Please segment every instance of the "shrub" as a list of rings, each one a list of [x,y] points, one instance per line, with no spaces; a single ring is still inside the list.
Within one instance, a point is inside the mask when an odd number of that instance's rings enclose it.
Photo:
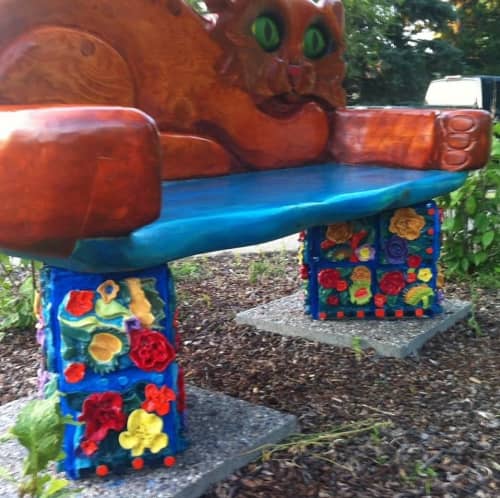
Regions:
[[[498,287],[497,281],[500,276],[500,212],[499,208],[500,172],[500,123],[496,123],[494,129],[491,159],[486,167],[470,174],[464,185],[459,189],[439,199],[439,204],[445,211],[445,220],[443,224],[443,262],[449,277],[473,279],[480,285]]]

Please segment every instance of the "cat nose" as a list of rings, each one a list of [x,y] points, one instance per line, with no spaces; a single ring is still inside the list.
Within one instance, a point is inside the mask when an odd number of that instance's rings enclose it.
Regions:
[[[293,87],[296,87],[299,82],[302,75],[303,69],[302,65],[290,64],[289,63],[287,70],[289,79],[292,84]]]

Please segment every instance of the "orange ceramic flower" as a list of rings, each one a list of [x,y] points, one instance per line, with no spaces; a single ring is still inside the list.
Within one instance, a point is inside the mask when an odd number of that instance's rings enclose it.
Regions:
[[[73,363],[67,367],[64,373],[65,378],[68,383],[77,383],[83,380],[86,372],[86,368],[85,364],[81,363]]]
[[[419,238],[421,231],[425,225],[425,221],[424,217],[419,215],[413,208],[401,208],[396,211],[391,219],[389,229],[390,232],[408,240],[415,240]]]
[[[145,389],[146,400],[142,403],[141,407],[148,412],[156,412],[158,415],[163,416],[169,413],[170,409],[170,402],[175,401],[176,397],[175,392],[166,386],[159,388],[153,384],[148,384]]]
[[[354,269],[354,270],[351,275],[351,278],[352,282],[371,282],[371,273],[369,268],[365,266],[359,266]]]
[[[343,222],[339,223],[336,223],[328,226],[326,233],[326,237],[331,241],[339,244],[344,243],[351,239],[353,233],[351,224],[348,222]]]
[[[107,304],[111,303],[118,295],[120,288],[116,282],[112,280],[107,280],[100,285],[97,289],[97,291],[100,295],[103,301]]]

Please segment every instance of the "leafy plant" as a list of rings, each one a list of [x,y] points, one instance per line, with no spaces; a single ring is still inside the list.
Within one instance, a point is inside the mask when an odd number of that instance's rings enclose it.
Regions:
[[[185,260],[177,261],[171,264],[170,268],[175,281],[199,280],[202,276],[205,270],[203,265],[195,259],[187,259]]]
[[[275,277],[284,276],[286,273],[286,253],[268,254],[261,253],[259,258],[251,262],[249,266],[248,275],[249,281],[251,284],[255,284],[261,281],[265,276],[270,277]]]
[[[302,453],[306,451],[310,451],[314,457],[353,472],[353,470],[344,466],[333,460],[329,456],[336,442],[354,438],[375,431],[380,435],[380,429],[386,428],[392,426],[392,422],[373,419],[366,419],[368,420],[356,421],[335,427],[333,427],[323,432],[307,434],[298,434],[290,436],[287,441],[279,444],[269,444],[261,446],[257,450],[263,452],[261,457],[263,461],[268,461],[273,458],[276,453],[286,451],[294,455]]]
[[[29,329],[34,326],[36,319],[33,312],[33,305],[34,295],[36,288],[36,267],[34,262],[25,260],[21,260],[0,254],[0,332],[11,328],[22,329]]]
[[[467,278],[472,277],[483,285],[488,286],[498,286],[498,278],[500,274],[500,211],[499,207],[500,185],[500,122],[494,126],[494,132],[491,159],[487,166],[481,170],[471,173],[463,186],[454,192],[439,199],[439,204],[445,211],[445,220],[443,224],[444,239],[443,244],[443,261],[450,277]]]
[[[71,419],[62,415],[60,409],[58,392],[47,399],[30,401],[20,412],[10,433],[14,437],[28,450],[28,454],[24,461],[23,470],[23,478],[19,484],[19,497],[28,496],[38,498],[61,498],[70,494],[66,488],[70,483],[65,479],[57,478],[46,472],[50,463],[62,459],[65,455],[61,452],[65,423],[74,423]],[[11,481],[16,481],[14,477],[2,470],[2,477],[7,478]]]

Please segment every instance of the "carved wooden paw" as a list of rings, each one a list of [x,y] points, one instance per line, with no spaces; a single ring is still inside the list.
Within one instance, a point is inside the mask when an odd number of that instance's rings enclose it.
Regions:
[[[481,168],[488,161],[491,144],[491,116],[487,112],[479,110],[455,110],[441,112],[438,117],[437,162],[441,170],[457,171]]]

